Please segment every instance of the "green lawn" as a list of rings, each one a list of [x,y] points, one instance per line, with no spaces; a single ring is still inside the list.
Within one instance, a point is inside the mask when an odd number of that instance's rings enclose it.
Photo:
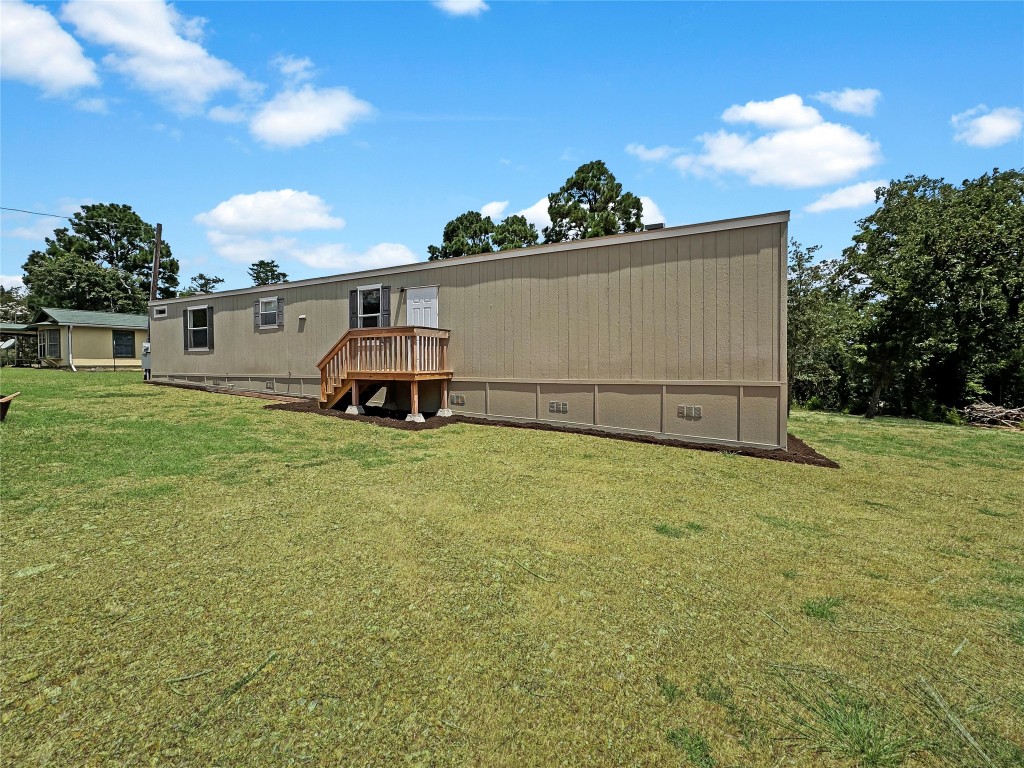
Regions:
[[[136,375],[3,370],[0,389],[21,392],[2,428],[2,645],[0,754],[5,765],[323,765],[1009,766],[1024,764],[1024,435],[896,420],[795,412],[790,430],[843,466],[835,470],[576,435],[463,424],[414,433],[264,408],[266,401],[143,385]]]

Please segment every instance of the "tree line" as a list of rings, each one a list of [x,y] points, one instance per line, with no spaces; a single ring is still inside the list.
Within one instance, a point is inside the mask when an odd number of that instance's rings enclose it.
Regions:
[[[1024,172],[996,170],[958,184],[922,176],[908,176],[876,190],[876,211],[858,221],[852,244],[836,259],[815,261],[818,246],[805,247],[794,240],[789,253],[788,317],[788,375],[791,402],[809,407],[862,413],[869,418],[881,413],[957,421],[956,409],[979,399],[1012,407],[1024,402]]]

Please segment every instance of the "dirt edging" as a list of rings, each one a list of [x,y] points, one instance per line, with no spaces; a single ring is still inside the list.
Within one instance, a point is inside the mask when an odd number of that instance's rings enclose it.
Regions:
[[[505,427],[577,434],[640,443],[722,453],[836,469],[840,467],[838,463],[824,456],[792,434],[788,434],[788,448],[784,450],[733,446],[657,437],[637,434],[619,433],[584,427],[573,427],[541,422],[521,422],[456,415],[446,418],[429,417],[423,422],[405,422],[406,413],[367,406],[365,415],[351,415],[335,409],[321,409],[315,400],[288,398],[289,401],[266,405],[266,409],[310,414],[372,424],[377,426],[410,431],[417,431],[442,428],[448,425],[461,423],[485,426]]]

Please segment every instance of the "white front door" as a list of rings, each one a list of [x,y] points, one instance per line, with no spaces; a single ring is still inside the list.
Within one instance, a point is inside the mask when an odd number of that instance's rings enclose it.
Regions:
[[[438,290],[437,286],[422,287],[409,288],[407,292],[407,325],[438,328]]]

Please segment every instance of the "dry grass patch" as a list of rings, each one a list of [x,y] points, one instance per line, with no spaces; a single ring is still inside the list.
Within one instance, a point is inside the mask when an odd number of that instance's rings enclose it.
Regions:
[[[3,370],[2,389],[24,392],[2,429],[3,490],[0,751],[9,764],[214,765],[678,765],[804,766],[869,764],[1007,766],[1020,762],[1024,712],[1020,515],[1024,488],[1005,480],[1024,474],[1024,450],[1020,434],[796,412],[790,429],[843,465],[833,470],[568,434],[461,424],[415,433],[264,408],[261,400],[143,385],[132,375]],[[795,697],[786,680],[829,680],[860,698],[837,701],[807,682]],[[804,604],[840,594],[836,621],[805,615]]]

